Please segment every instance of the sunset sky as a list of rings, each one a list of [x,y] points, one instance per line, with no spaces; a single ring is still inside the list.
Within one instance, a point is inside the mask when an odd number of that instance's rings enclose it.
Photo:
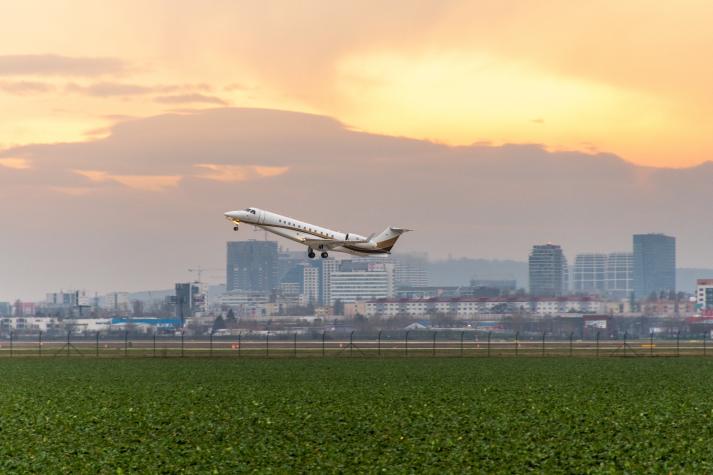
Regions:
[[[550,150],[609,151],[637,164],[678,167],[706,162],[713,147],[713,63],[709,60],[713,45],[713,3],[706,1],[651,2],[647,1],[420,1],[303,2],[227,1],[31,1],[5,2],[0,6],[0,147],[39,142],[80,141],[97,136],[124,116],[143,117],[167,111],[224,105],[273,108],[317,113],[334,117],[353,128],[378,133],[426,139],[447,144],[493,143],[538,143]]]
[[[562,242],[568,252],[626,250],[632,232],[662,231],[680,236],[680,264],[713,266],[713,256],[700,260],[713,235],[695,211],[708,197],[709,161],[713,147],[713,2],[707,1],[450,1],[139,1],[30,0],[0,3],[0,219],[5,225],[0,241],[5,274],[0,277],[0,299],[35,295],[62,287],[113,290],[170,287],[190,265],[222,266],[225,240],[236,239],[221,219],[223,210],[251,205],[272,208],[332,227],[368,234],[390,224],[418,228],[403,245],[406,250],[427,250],[433,257],[472,256],[525,260],[530,245],[538,241]],[[438,231],[475,208],[481,213],[443,240]],[[345,191],[352,198],[339,208],[323,197]],[[545,205],[558,214],[535,221],[528,206],[541,211]],[[98,270],[96,263],[109,255],[117,267]],[[137,278],[131,267],[146,263],[152,268]],[[478,177],[482,184],[454,186],[465,177]],[[374,175],[390,169],[397,180]],[[49,266],[62,268],[62,273],[42,272]],[[188,212],[196,226],[185,226]],[[542,167],[551,172],[535,180]],[[446,206],[450,216],[435,216]]]

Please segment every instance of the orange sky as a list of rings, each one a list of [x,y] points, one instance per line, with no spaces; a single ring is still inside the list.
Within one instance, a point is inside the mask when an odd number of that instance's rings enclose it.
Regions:
[[[0,150],[21,144],[84,140],[103,135],[109,125],[126,117],[144,117],[167,111],[228,105],[285,109],[330,115],[358,130],[420,138],[451,144],[490,143],[539,143],[551,150],[607,151],[639,164],[680,167],[708,161],[713,146],[713,62],[713,3],[706,1],[651,2],[647,1],[441,1],[284,2],[122,1],[111,2],[40,0],[0,4]],[[28,166],[19,160],[5,159],[0,167]]]

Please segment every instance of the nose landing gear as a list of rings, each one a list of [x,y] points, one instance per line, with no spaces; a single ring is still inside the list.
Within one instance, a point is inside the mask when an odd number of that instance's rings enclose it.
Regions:
[[[239,229],[239,228],[236,224],[233,228],[234,231],[238,231]]]

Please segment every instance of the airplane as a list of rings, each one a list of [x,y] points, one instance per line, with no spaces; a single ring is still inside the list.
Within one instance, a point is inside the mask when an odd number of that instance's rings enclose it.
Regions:
[[[390,254],[391,250],[398,239],[402,234],[411,230],[402,228],[388,227],[380,234],[367,237],[352,233],[344,233],[308,223],[261,209],[251,207],[243,210],[224,212],[225,217],[234,225],[234,231],[238,231],[240,223],[249,224],[261,229],[302,244],[308,246],[308,258],[316,257],[315,251],[319,251],[322,258],[327,258],[329,251],[342,252],[358,256],[381,255]]]

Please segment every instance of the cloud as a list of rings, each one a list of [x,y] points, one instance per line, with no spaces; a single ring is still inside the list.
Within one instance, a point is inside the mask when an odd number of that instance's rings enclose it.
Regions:
[[[185,94],[161,96],[154,98],[155,102],[166,104],[198,103],[214,104],[219,105],[227,105],[226,101],[218,97],[195,93],[190,94]]]
[[[205,91],[211,91],[210,85],[204,84],[162,85],[144,85],[128,83],[112,82],[103,81],[86,85],[82,85],[74,83],[67,84],[65,88],[66,92],[82,94],[90,96],[99,97],[128,96],[154,94],[164,94],[178,92]]]
[[[112,175],[105,171],[93,170],[74,170],[75,173],[86,178],[92,182],[101,183],[114,182],[129,188],[144,191],[158,192],[177,187],[183,177],[176,175]]]
[[[117,58],[95,57],[72,57],[53,54],[32,54],[28,55],[0,55],[0,76],[26,75],[53,76],[69,76],[86,77],[125,72],[128,68],[125,62]]]
[[[51,187],[50,190],[63,194],[71,196],[77,196],[75,197],[85,196],[97,190],[96,188],[86,187]]]
[[[100,82],[84,86],[72,83],[67,85],[65,89],[67,92],[85,94],[85,95],[101,97],[121,96],[134,95],[142,95],[152,93],[155,89],[151,87],[134,84],[107,82]]]
[[[0,166],[7,168],[21,170],[28,169],[31,167],[29,161],[24,158],[6,157],[8,158],[0,158]]]
[[[207,164],[196,164],[195,167],[206,170],[196,176],[205,179],[229,183],[240,182],[256,178],[273,177],[281,175],[287,172],[290,167],[282,166],[257,166],[235,165]]]
[[[0,81],[0,91],[15,95],[24,96],[52,92],[56,89],[54,85],[48,83],[33,81]]]

